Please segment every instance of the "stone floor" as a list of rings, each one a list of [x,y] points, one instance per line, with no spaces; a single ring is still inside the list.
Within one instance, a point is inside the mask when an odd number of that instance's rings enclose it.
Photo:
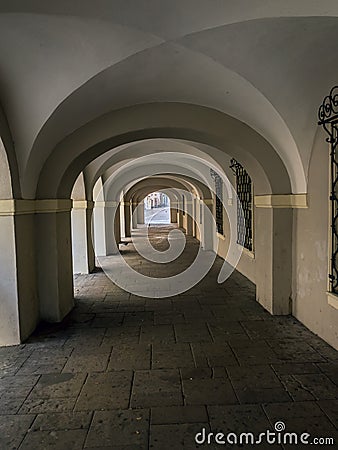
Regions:
[[[25,345],[0,349],[0,449],[89,449],[199,449],[194,436],[202,430],[227,433],[251,432],[256,434],[273,429],[277,421],[283,421],[288,432],[308,432],[313,437],[334,437],[337,441],[338,389],[338,353],[291,317],[272,317],[255,302],[254,286],[236,271],[222,286],[215,282],[222,262],[218,257],[208,276],[199,284],[183,295],[162,299],[135,297],[118,288],[100,271],[87,276],[77,276],[75,281],[76,307],[62,324],[41,326]],[[132,266],[164,276],[172,269],[165,264],[162,268],[140,260],[130,244],[124,247],[124,256]],[[189,245],[183,256],[182,268],[196,252],[197,242],[189,238]],[[166,248],[165,229],[153,233],[154,243],[161,248]],[[278,444],[272,445],[265,443],[256,448],[290,448]],[[223,448],[212,440],[202,448]],[[255,447],[251,445],[234,445],[229,448]],[[181,267],[179,260],[173,265],[178,272]]]

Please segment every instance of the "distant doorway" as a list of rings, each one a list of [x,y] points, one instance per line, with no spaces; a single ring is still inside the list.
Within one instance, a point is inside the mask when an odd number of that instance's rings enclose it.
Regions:
[[[165,194],[161,192],[154,192],[146,196],[144,200],[144,210],[145,224],[153,226],[167,224],[171,224],[170,217],[170,201],[169,197]]]

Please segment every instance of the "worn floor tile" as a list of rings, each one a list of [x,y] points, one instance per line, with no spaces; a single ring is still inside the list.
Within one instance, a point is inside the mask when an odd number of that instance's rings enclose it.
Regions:
[[[202,357],[207,360],[210,367],[221,366],[238,366],[238,362],[231,348],[227,343],[208,344],[204,343],[193,343],[192,346],[193,352],[195,359],[200,361]]]
[[[41,414],[53,412],[57,413],[69,411],[72,411],[74,407],[76,401],[76,397],[72,397],[62,398],[61,397],[44,399],[42,398],[36,398],[28,397],[24,402],[19,410],[19,414]]]
[[[149,410],[142,409],[136,410],[97,411],[94,415],[93,421],[90,428],[86,442],[86,447],[99,447],[99,446],[111,448],[110,446],[114,446],[117,448],[122,448],[126,446],[138,446],[139,449],[146,449],[148,446],[149,422]]]
[[[293,377],[318,400],[331,399],[338,399],[338,386],[333,383],[326,375],[322,374],[298,374]]]
[[[180,375],[178,369],[157,369],[159,370],[141,371],[136,371],[134,379],[131,400],[131,407],[147,407],[162,406],[183,405],[182,391],[181,388]]]
[[[247,405],[208,406],[208,411],[212,430],[215,431],[230,432],[230,431],[238,433],[249,431],[255,433],[264,431],[271,428],[269,421],[260,405],[249,404]]]
[[[175,343],[175,339],[174,330],[172,325],[142,325],[141,327],[140,342],[143,343]]]
[[[69,430],[67,431],[33,431],[27,434],[20,447],[20,450],[46,449],[57,450],[63,450],[66,448],[70,448],[73,450],[81,450],[83,447],[87,432],[86,430]]]
[[[154,369],[176,368],[183,367],[188,367],[192,368],[195,367],[193,356],[191,350],[189,343],[165,344],[158,344],[153,344],[152,367]]]
[[[103,338],[102,345],[110,344],[111,345],[116,344],[114,345],[126,344],[130,345],[139,343],[140,330],[140,326],[133,327],[131,326],[127,326],[129,327],[108,328]]]
[[[195,439],[196,434],[200,432],[203,428],[209,431],[209,427],[208,423],[196,423],[192,424],[186,423],[187,424],[165,425],[151,425],[150,444],[150,449],[158,450],[184,449],[194,450],[201,447],[196,444]],[[212,449],[216,447],[208,445],[206,448]]]
[[[64,430],[88,429],[92,419],[92,412],[70,412],[68,413],[54,413],[38,414],[32,426],[32,431]]]
[[[67,373],[88,372],[101,372],[106,370],[110,353],[110,352],[101,353],[93,354],[94,353],[88,354],[85,353],[81,354],[72,354],[63,369],[63,372]]]
[[[185,402],[188,405],[211,405],[230,404],[239,403],[229,380],[221,378],[216,378],[214,379],[191,379],[183,380],[183,390]]]
[[[151,353],[151,345],[147,344],[116,344],[113,348],[108,366],[108,371],[115,370],[135,370],[150,369]]]
[[[85,373],[74,374],[70,373],[64,373],[60,374],[46,374],[41,376],[38,382],[33,389],[30,394],[30,398],[40,398],[44,399],[53,398],[76,397],[79,393],[86,377]]]
[[[177,406],[155,407],[151,409],[151,423],[155,425],[158,424],[199,423],[208,422],[208,417],[207,412],[205,406],[193,406],[189,405],[187,406]]]
[[[5,450],[6,449],[17,449],[30,427],[34,419],[34,415],[0,415],[0,448]]]
[[[338,424],[338,399],[334,399],[336,400],[322,400],[317,402],[317,403],[322,410],[329,418],[332,422],[334,424]]]
[[[212,338],[208,329],[207,325],[204,323],[197,323],[195,324],[176,324],[174,325],[177,342],[181,343],[186,342],[212,342]]]
[[[128,408],[129,402],[132,379],[132,371],[115,371],[117,372],[99,373],[90,373],[78,398],[75,408],[76,411],[88,411],[95,410]]]

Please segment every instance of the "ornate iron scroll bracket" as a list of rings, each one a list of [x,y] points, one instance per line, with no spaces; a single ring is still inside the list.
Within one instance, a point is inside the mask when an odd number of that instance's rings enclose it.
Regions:
[[[239,170],[242,169],[243,169],[243,167],[235,158],[231,158],[229,167],[233,172],[236,176],[237,175]]]
[[[331,178],[331,188],[330,192],[331,210],[331,259],[329,279],[332,293],[338,294],[338,158],[336,150],[338,143],[338,86],[334,86],[328,95],[324,98],[323,102],[318,111],[318,125],[323,126],[328,135],[327,141],[330,145],[330,158],[331,166],[330,170]]]

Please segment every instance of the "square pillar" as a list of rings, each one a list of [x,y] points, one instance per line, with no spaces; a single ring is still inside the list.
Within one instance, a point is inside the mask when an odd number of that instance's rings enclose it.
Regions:
[[[94,263],[94,255],[91,231],[91,220],[92,216],[93,202],[83,201],[77,201],[73,200],[73,208],[71,213],[72,223],[72,245],[73,267],[73,272],[78,273],[87,274],[91,272],[95,266]]]
[[[72,204],[71,200],[65,199],[60,200],[55,199],[51,200],[37,200],[36,225],[36,248],[38,267],[38,292],[40,304],[40,313],[41,319],[51,322],[59,322],[70,312],[74,305],[73,294],[72,246],[71,241],[71,208]]]
[[[23,342],[34,330],[39,321],[39,310],[37,294],[34,237],[34,228],[35,224],[34,213],[34,200],[12,200],[0,200],[0,289],[1,293],[0,310],[0,346],[15,345]]]

